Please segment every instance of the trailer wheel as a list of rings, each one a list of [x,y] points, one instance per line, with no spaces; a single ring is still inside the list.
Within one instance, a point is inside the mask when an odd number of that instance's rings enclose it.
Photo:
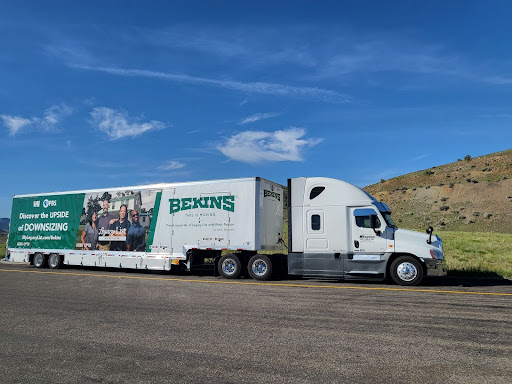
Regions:
[[[411,286],[419,284],[423,277],[424,273],[423,268],[419,261],[413,257],[409,256],[401,256],[394,260],[391,265],[390,272],[392,278],[394,282],[400,285],[407,286]]]
[[[53,254],[50,254],[48,260],[48,264],[51,269],[57,269],[61,267],[62,263],[62,259],[61,255],[55,253],[51,253]]]
[[[254,279],[259,280],[267,280],[271,277],[272,273],[272,263],[267,255],[259,255],[257,254],[250,259],[248,265],[248,272],[250,276]]]
[[[35,253],[33,257],[33,265],[38,268],[42,268],[46,266],[47,264],[47,257],[41,253]]]
[[[221,257],[218,264],[218,269],[220,274],[224,277],[229,279],[233,279],[237,278],[240,274],[241,270],[241,263],[237,255],[232,254],[228,254]]]

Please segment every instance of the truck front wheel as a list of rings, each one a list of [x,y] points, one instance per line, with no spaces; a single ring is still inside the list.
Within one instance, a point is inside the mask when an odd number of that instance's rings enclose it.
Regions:
[[[272,264],[268,256],[264,255],[259,255],[257,254],[250,259],[248,263],[248,272],[250,276],[254,279],[259,280],[267,280],[271,277],[272,271]]]
[[[222,276],[226,278],[231,279],[237,278],[240,274],[241,270],[241,263],[239,259],[236,255],[232,254],[228,254],[221,257],[218,264],[218,268],[219,272]]]
[[[38,268],[42,268],[46,266],[47,262],[47,257],[41,253],[35,253],[33,257],[33,265]]]
[[[392,262],[391,266],[390,271],[391,276],[394,282],[400,285],[405,286],[411,286],[419,284],[423,278],[424,272],[422,266],[418,260],[411,256],[400,256]]]

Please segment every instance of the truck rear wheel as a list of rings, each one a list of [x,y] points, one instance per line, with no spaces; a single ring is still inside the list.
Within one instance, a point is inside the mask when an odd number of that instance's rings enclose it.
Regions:
[[[41,253],[35,253],[33,257],[33,265],[38,268],[42,268],[46,266],[47,262],[47,257]]]
[[[62,259],[61,255],[55,253],[51,253],[48,259],[48,264],[50,268],[55,269],[60,268],[62,264]]]
[[[409,256],[401,256],[394,260],[391,265],[390,272],[392,278],[394,282],[400,285],[405,286],[411,286],[419,284],[423,278],[424,271],[422,266],[418,260],[413,257]]]
[[[241,263],[237,255],[232,254],[228,254],[221,257],[218,264],[218,268],[219,272],[222,276],[226,278],[231,279],[237,278],[240,274],[241,270]]]
[[[267,255],[259,255],[257,254],[250,259],[248,263],[248,272],[250,276],[254,279],[263,281],[267,280],[271,277],[272,273],[272,263]]]

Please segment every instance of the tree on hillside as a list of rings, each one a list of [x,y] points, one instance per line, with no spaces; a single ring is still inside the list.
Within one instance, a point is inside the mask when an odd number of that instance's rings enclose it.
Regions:
[[[102,195],[102,197],[101,198],[96,195],[96,197],[90,196],[87,203],[87,208],[86,221],[91,220],[93,212],[97,212],[101,210],[102,208],[100,202],[104,200]]]
[[[100,199],[100,201],[102,201],[106,200],[110,202],[111,198],[112,200],[112,195],[107,192],[104,192]]]

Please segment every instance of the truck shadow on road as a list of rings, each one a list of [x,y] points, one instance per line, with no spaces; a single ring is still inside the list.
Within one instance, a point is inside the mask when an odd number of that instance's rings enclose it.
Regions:
[[[494,274],[487,274],[489,275],[477,276],[450,276],[450,275],[443,277],[427,278],[422,282],[421,286],[437,287],[441,286],[458,287],[456,286],[465,287],[479,287],[502,286],[512,286],[512,280],[506,279],[498,275]]]
[[[507,279],[495,274],[486,274],[488,275],[470,276],[450,276],[450,275],[442,277],[425,277],[423,281],[414,288],[427,287],[483,287],[504,286],[508,286],[512,287],[512,280]],[[389,280],[371,280],[357,279],[351,280],[328,278],[304,278],[292,276],[278,278],[278,280],[283,282],[287,281],[291,283],[295,281],[305,281],[321,283],[341,283],[355,285],[374,286],[401,287]],[[403,286],[403,288],[407,288],[407,286]]]
[[[479,274],[478,276],[458,275],[450,275],[442,277],[425,277],[421,284],[414,287],[481,287],[504,286],[512,286],[512,280],[506,279],[496,274]],[[214,276],[213,270],[206,270],[190,272],[175,270],[168,271],[137,269],[127,269],[81,266],[63,266],[63,269],[70,270],[83,270],[99,272],[114,272],[118,274],[142,274],[156,276],[178,276],[186,278],[201,277],[210,277],[213,279],[225,279],[219,276]],[[267,281],[270,283],[274,282],[295,284],[300,281],[304,282],[319,283],[340,283],[344,284],[374,286],[382,285],[400,287],[388,280],[378,280],[350,279],[305,277],[289,275],[279,275]],[[256,282],[246,274],[242,274],[240,281]]]

